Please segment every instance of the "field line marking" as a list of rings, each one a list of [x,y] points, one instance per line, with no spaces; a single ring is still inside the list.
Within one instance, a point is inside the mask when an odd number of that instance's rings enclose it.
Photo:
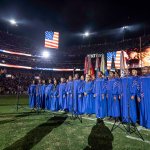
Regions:
[[[135,140],[142,141],[142,142],[150,144],[150,141],[146,140],[143,141],[142,139],[134,137],[128,135],[125,137]]]
[[[150,131],[150,130],[145,128],[141,126],[137,127],[139,131],[141,130]]]

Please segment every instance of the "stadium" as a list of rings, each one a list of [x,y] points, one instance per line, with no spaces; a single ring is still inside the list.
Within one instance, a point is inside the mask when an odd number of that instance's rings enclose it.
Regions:
[[[40,150],[113,150],[129,149],[138,150],[150,150],[150,113],[149,109],[150,103],[150,94],[149,90],[150,80],[150,34],[149,17],[145,9],[135,17],[134,11],[136,9],[126,4],[108,2],[90,1],[85,2],[81,1],[71,2],[66,0],[61,2],[47,1],[24,1],[20,2],[16,0],[13,2],[4,1],[0,2],[0,93],[0,149],[9,150],[27,150],[31,149]],[[139,7],[147,8],[146,3],[143,2],[142,6],[137,4],[138,9]],[[129,11],[127,14],[123,12],[127,7]],[[80,16],[76,15],[78,9]],[[114,19],[117,15],[118,20]],[[113,12],[110,18],[111,10]]]

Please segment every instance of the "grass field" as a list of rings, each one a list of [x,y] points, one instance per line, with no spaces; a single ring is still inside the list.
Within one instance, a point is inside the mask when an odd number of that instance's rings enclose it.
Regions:
[[[27,105],[28,101],[27,97],[23,95],[20,99],[20,104],[21,102],[22,106],[17,113],[16,109],[16,103],[17,101],[15,96],[0,96],[0,150],[4,149],[7,150],[27,150],[31,149],[36,150],[83,150],[88,144],[88,137],[90,133],[92,128],[95,124],[94,116],[89,118],[84,115],[82,124],[78,119],[74,120],[70,120],[69,114],[46,112],[42,112],[38,114],[31,112]],[[118,128],[112,132],[113,139],[112,144],[114,150],[131,150],[129,149],[138,150],[150,150],[150,130],[146,130],[143,128],[139,128],[141,133],[146,141],[142,142],[137,136],[133,135],[128,135]],[[102,136],[101,140],[103,141],[101,145],[101,149],[107,149],[107,146],[104,147],[104,143],[108,141],[107,137],[108,133],[104,133],[104,129],[102,132]],[[111,129],[113,123],[106,121],[105,124],[107,128]]]

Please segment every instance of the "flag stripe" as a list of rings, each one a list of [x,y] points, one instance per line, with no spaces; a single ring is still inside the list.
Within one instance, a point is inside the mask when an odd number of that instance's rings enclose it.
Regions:
[[[57,49],[59,46],[59,32],[46,31],[45,34],[45,47],[49,48],[53,48]]]
[[[121,51],[116,51],[118,52],[108,52],[107,55],[107,69],[111,69],[112,57],[114,57],[114,61],[116,69],[120,69],[120,57]]]

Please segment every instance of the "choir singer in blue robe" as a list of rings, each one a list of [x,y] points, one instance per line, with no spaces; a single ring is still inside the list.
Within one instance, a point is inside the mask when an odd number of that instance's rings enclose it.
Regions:
[[[120,111],[119,96],[119,86],[118,81],[115,77],[115,71],[113,70],[112,69],[109,73],[109,79],[107,83],[107,102],[108,116],[111,117],[112,117],[118,121],[118,117],[120,117]]]
[[[52,86],[52,90],[51,94],[52,92],[51,96],[52,94],[51,108],[52,111],[58,111],[59,109],[59,97],[58,99],[59,91],[59,87],[58,83],[56,79],[54,79],[54,85]]]
[[[65,110],[67,108],[67,104],[66,93],[66,84],[64,78],[62,78],[60,79],[61,83],[59,85],[59,106],[60,110]]]
[[[106,89],[107,81],[104,77],[103,79],[103,74],[102,72],[98,72],[97,75],[96,82],[95,80],[93,91],[95,99],[95,109],[96,117],[99,118],[103,118],[107,116],[107,110],[106,95]]]
[[[66,85],[66,90],[65,88],[67,96],[66,99],[67,97],[67,109],[70,111],[68,112],[72,112],[73,107],[72,102],[73,104],[73,83],[72,76],[69,76],[68,81]]]
[[[45,89],[45,106],[47,110],[50,110],[51,108],[52,96],[52,92],[53,86],[52,81],[50,78],[49,81],[47,82],[49,82]]]
[[[73,84],[73,108],[74,108],[73,112],[76,114],[78,114],[78,90],[80,82],[79,77],[79,75],[77,74],[75,74]]]
[[[46,87],[45,80],[42,80],[41,93],[41,109],[45,109],[45,101],[46,103],[45,95],[45,91]]]
[[[150,79],[148,67],[144,67],[143,69],[142,67],[142,76],[140,78],[140,102],[139,100],[140,104],[139,102],[140,110],[140,125],[142,126],[150,129],[150,108],[149,110],[150,102],[150,93],[149,89],[150,83]]]
[[[33,109],[36,107],[36,87],[35,80],[33,80],[32,83],[28,89],[29,99],[29,107]]]
[[[40,109],[41,108],[42,94],[42,87],[41,80],[39,78],[38,83],[36,87],[36,105],[37,109]]]
[[[84,88],[84,92],[85,104],[85,113],[89,115],[93,114],[93,110],[94,112],[93,108],[94,109],[93,106],[92,99],[93,101],[93,81],[92,83],[90,75],[87,75],[85,84]]]
[[[84,95],[84,90],[85,82],[83,74],[80,78],[80,82],[78,88],[78,112],[80,115],[84,114],[85,110],[85,106]]]

